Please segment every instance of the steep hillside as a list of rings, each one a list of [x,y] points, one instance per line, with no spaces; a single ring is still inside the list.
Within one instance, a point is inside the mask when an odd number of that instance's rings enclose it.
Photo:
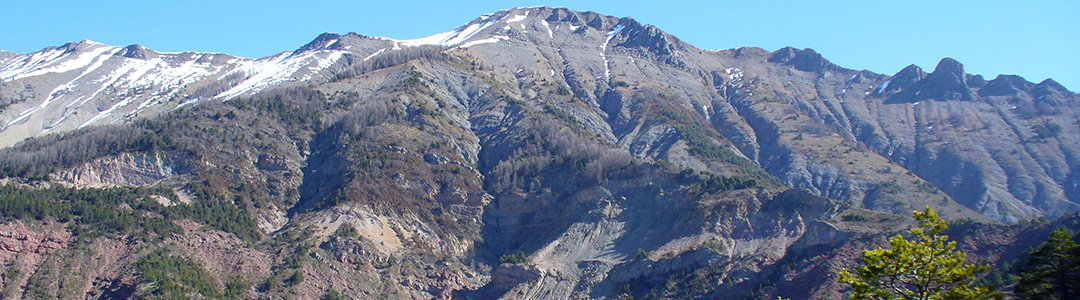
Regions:
[[[448,32],[410,41],[331,32],[292,52],[255,60],[219,54],[157,53],[137,46],[115,47],[83,41],[28,54],[0,53],[0,175],[0,259],[8,269],[2,277],[4,298],[119,298],[154,295],[217,298],[314,298],[336,292],[347,297],[509,299],[656,297],[667,298],[837,298],[843,291],[834,274],[853,265],[862,251],[911,226],[910,211],[931,205],[954,224],[954,234],[979,262],[1010,262],[1058,225],[1079,230],[1080,184],[1080,97],[1050,80],[1037,84],[1006,75],[990,81],[963,72],[962,64],[946,58],[929,75],[913,65],[892,76],[843,69],[808,48],[700,50],[648,24],[589,12],[541,7],[506,10],[483,16]]]

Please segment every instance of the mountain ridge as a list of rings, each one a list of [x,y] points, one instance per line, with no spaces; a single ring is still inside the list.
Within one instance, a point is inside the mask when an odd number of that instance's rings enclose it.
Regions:
[[[632,296],[743,298],[755,295],[839,298],[845,289],[829,277],[852,265],[861,252],[912,225],[909,212],[931,206],[949,221],[973,260],[994,263],[1011,261],[1056,225],[1080,229],[1077,217],[1080,176],[1080,98],[1049,81],[1037,84],[1005,74],[989,81],[964,73],[960,63],[945,57],[930,74],[913,64],[892,76],[840,68],[809,48],[701,50],[651,25],[596,13],[544,7],[498,11],[439,34],[411,41],[326,32],[293,51],[257,59],[195,53],[164,54],[134,46],[83,45],[91,65],[139,67],[195,82],[175,85],[176,100],[155,105],[151,95],[166,85],[149,85],[148,92],[104,92],[105,97],[75,96],[107,87],[79,75],[122,82],[132,73],[83,69],[0,82],[0,96],[33,94],[0,111],[0,119],[25,116],[3,132],[24,128],[52,109],[86,100],[94,117],[126,101],[160,109],[77,129],[57,129],[0,149],[0,187],[24,198],[0,198],[0,209],[24,207],[86,207],[94,203],[117,220],[47,209],[5,214],[5,230],[35,237],[24,242],[0,239],[6,245],[41,243],[45,248],[0,247],[0,258],[32,257],[12,276],[4,275],[4,297],[59,293],[147,295],[163,284],[137,267],[160,260],[205,267],[208,282],[174,282],[188,293],[208,296],[234,288],[247,298],[290,296],[311,299],[335,290],[351,297],[424,298],[614,298]],[[139,223],[102,228],[95,222],[140,219]],[[61,278],[53,271],[69,263],[79,274]],[[170,73],[185,65],[198,66],[204,73]],[[51,247],[48,231],[66,248]],[[64,94],[50,84],[72,85]],[[91,119],[70,113],[81,124]]]
[[[226,100],[280,85],[284,86],[317,78],[321,82],[332,81],[335,73],[349,65],[355,65],[406,47],[434,46],[461,49],[522,42],[542,46],[549,43],[572,43],[588,37],[587,27],[603,33],[595,65],[602,65],[603,71],[589,67],[560,74],[568,79],[567,86],[574,95],[597,103],[617,82],[612,79],[608,48],[629,54],[627,63],[633,63],[633,55],[656,60],[693,73],[700,73],[704,70],[691,70],[687,64],[697,64],[714,59],[702,53],[729,53],[733,59],[756,48],[717,50],[698,49],[651,25],[640,23],[629,17],[618,18],[590,12],[576,12],[563,8],[536,7],[508,9],[476,18],[450,31],[412,40],[400,40],[349,33],[345,34],[325,33],[293,51],[255,59],[238,58],[224,54],[209,54],[192,52],[160,53],[139,46],[117,47],[90,42],[70,43],[26,55],[23,65],[14,64],[17,59],[7,59],[3,74],[13,79],[37,78],[42,74],[59,73],[65,74],[85,68],[83,74],[43,95],[38,88],[31,90],[29,85],[20,93],[11,96],[10,79],[5,97],[9,103],[0,114],[0,141],[5,145],[13,144],[18,138],[43,133],[76,129],[100,122],[123,122],[137,118],[141,113],[155,115],[206,99]],[[1001,75],[987,83],[981,76],[964,73],[962,63],[944,57],[932,73],[924,73],[919,67],[911,65],[891,76],[865,71],[855,71],[835,65],[813,50],[786,47],[772,52],[764,51],[768,62],[789,66],[804,72],[856,73],[882,81],[866,96],[885,96],[885,103],[919,103],[926,99],[968,101],[1005,94],[995,91],[1017,84],[999,81],[1016,82],[1035,98],[1053,94],[1075,98],[1076,94],[1049,80],[1035,84],[1013,75]],[[103,81],[110,84],[98,89],[74,89],[78,80],[106,61],[104,51],[113,56],[144,61],[149,57],[168,55],[186,62],[180,68],[179,85],[164,83],[172,79],[140,85],[136,81],[116,89],[110,87],[129,75],[114,71]],[[84,65],[55,62],[49,58],[88,53],[89,59],[78,56]],[[1045,111],[1061,105],[1061,101],[1039,101],[1031,105]],[[573,84],[582,70],[597,79],[584,82],[591,87]],[[710,103],[694,104],[704,117],[709,118]],[[184,66],[202,63],[205,70],[192,73],[184,70]],[[852,126],[843,117],[833,120],[825,119],[825,123],[836,122],[843,126]],[[586,118],[587,124],[600,124],[602,120],[584,116],[576,116]],[[610,129],[591,127],[592,131],[603,135]],[[37,106],[25,96],[44,98]],[[111,100],[96,96],[103,92],[112,92]],[[28,118],[43,119],[46,123],[29,122]],[[62,110],[57,106],[58,102],[69,102]],[[847,133],[851,139],[856,136],[853,128]],[[84,104],[96,103],[96,111]],[[740,150],[756,152],[743,145]],[[987,94],[982,92],[983,86],[989,86]],[[608,135],[609,142],[616,142],[613,136]],[[44,115],[37,111],[52,110]],[[178,73],[165,68],[165,73]],[[732,89],[741,87],[731,82]],[[894,152],[883,148],[879,152]],[[561,32],[556,40],[555,31]]]

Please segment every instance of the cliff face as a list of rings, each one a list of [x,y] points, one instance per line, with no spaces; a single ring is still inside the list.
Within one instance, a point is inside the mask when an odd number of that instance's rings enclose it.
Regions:
[[[170,292],[161,285],[192,295],[252,298],[315,298],[335,290],[349,297],[519,299],[639,296],[741,298],[751,295],[800,295],[837,297],[843,290],[830,275],[853,264],[861,252],[910,225],[909,212],[931,205],[948,219],[970,218],[979,230],[956,233],[982,262],[1008,261],[1046,234],[1047,224],[1001,225],[1045,216],[1076,229],[1069,211],[1078,210],[1080,98],[1052,81],[1035,84],[1011,75],[988,80],[964,72],[961,63],[945,58],[931,74],[911,65],[893,76],[843,69],[809,48],[700,50],[650,25],[595,13],[532,7],[488,14],[448,33],[410,41],[326,33],[288,56],[318,58],[344,50],[332,67],[317,68],[297,84],[281,83],[126,119],[116,125],[89,127],[32,138],[0,151],[5,224],[0,229],[0,257],[10,268],[3,278],[5,298],[59,295],[127,297]],[[148,60],[162,54],[133,46],[109,48],[125,59]],[[167,266],[182,266],[204,276],[173,274]],[[59,275],[65,265],[79,271]]]
[[[745,90],[734,93],[736,110],[750,126],[772,132],[789,130],[794,137],[788,139],[782,134],[769,140],[785,146],[769,148],[749,142],[739,148],[760,152],[761,165],[782,179],[800,182],[826,196],[864,202],[874,202],[879,198],[872,188],[850,188],[895,171],[903,175],[885,180],[901,185],[899,190],[941,191],[964,206],[992,219],[1009,222],[1040,216],[1054,217],[1077,208],[1071,182],[1075,168],[1078,142],[1073,132],[1078,97],[1073,93],[1063,93],[1051,82],[1033,84],[1015,76],[1002,76],[990,81],[964,73],[962,64],[946,57],[931,74],[924,74],[918,67],[910,66],[891,77],[840,69],[819,69],[813,72],[795,72],[766,65],[764,69],[742,71],[757,74],[758,83],[769,87],[755,91]],[[861,190],[865,193],[821,190],[820,185],[834,186],[837,170],[850,191]],[[794,50],[780,50],[770,60],[786,64],[797,60]],[[855,158],[861,149],[872,151],[871,158]],[[912,195],[905,198],[941,197],[929,195]],[[1037,92],[1038,85],[1055,92]],[[743,132],[732,132],[737,141]],[[809,133],[817,136],[803,143]],[[841,164],[833,163],[829,156],[837,158]],[[811,157],[809,164],[799,156]]]

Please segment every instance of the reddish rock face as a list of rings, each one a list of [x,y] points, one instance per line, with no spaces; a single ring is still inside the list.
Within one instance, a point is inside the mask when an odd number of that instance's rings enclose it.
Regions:
[[[21,222],[15,222],[6,224],[0,224],[0,261],[6,261],[21,254],[30,254],[38,256],[43,256],[53,254],[62,249],[67,249],[70,233],[55,225],[50,228],[43,231],[36,231],[28,228]]]

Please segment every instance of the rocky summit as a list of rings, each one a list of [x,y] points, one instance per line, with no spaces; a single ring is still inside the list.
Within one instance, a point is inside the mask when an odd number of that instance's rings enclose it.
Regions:
[[[692,298],[696,299],[839,298],[850,290],[837,282],[838,271],[855,266],[862,252],[913,226],[910,212],[931,206],[950,222],[950,234],[971,261],[1009,265],[1058,226],[1080,230],[1080,96],[1050,79],[1036,84],[1010,74],[989,79],[965,72],[962,63],[946,57],[929,73],[914,64],[891,75],[843,68],[811,49],[699,49],[651,25],[634,20],[560,8],[511,8],[480,17],[450,31],[413,41],[327,32],[295,50],[255,60],[218,53],[162,53],[138,45],[112,46],[83,40],[24,54],[0,52],[0,250],[2,298],[218,298],[555,299]]]

